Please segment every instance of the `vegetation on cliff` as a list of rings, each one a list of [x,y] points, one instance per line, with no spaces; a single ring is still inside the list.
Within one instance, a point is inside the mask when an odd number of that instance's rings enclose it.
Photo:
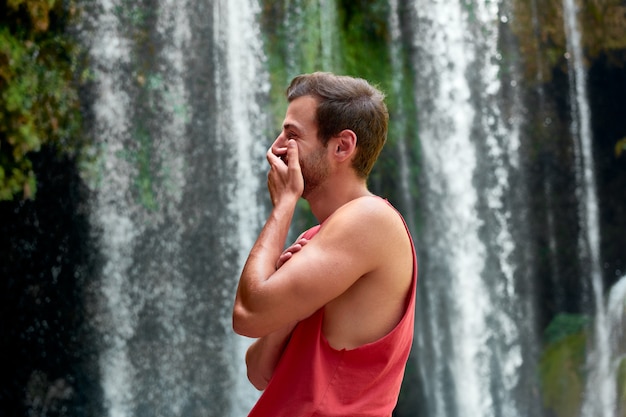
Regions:
[[[36,180],[30,156],[46,144],[58,145],[66,152],[73,152],[76,145],[81,122],[76,76],[78,51],[65,31],[69,21],[76,13],[73,3],[50,0],[4,0],[0,6],[0,77],[0,200],[11,200],[15,198],[34,198],[36,191]]]

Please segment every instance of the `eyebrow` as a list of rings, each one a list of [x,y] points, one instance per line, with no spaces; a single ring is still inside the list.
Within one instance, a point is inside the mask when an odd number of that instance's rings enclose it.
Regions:
[[[283,131],[290,130],[292,130],[296,132],[297,133],[301,133],[301,129],[296,126],[296,125],[289,123],[285,123],[283,126]]]

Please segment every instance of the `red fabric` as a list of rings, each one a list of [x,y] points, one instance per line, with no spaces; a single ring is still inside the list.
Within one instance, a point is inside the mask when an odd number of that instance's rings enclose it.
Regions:
[[[322,332],[324,309],[320,309],[297,325],[266,389],[250,413],[248,417],[332,417],[390,417],[396,404],[412,342],[414,328],[415,288],[417,281],[417,262],[413,246],[414,266],[412,288],[407,298],[406,310],[400,322],[389,334],[374,342],[349,350],[336,350],[329,345]],[[308,231],[305,237],[310,238],[320,229],[316,226]]]

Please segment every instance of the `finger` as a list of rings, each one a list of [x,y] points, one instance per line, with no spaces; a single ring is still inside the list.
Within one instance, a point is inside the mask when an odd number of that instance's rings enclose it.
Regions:
[[[284,253],[280,255],[280,256],[276,263],[276,269],[278,269],[293,256],[291,252],[284,252]]]
[[[302,248],[302,245],[299,243],[295,243],[297,244],[292,245],[289,249],[290,252],[294,253],[298,251]]]
[[[287,153],[288,161],[288,165],[290,169],[294,169],[300,172],[300,168],[298,154],[298,148],[297,144],[295,140],[291,139],[288,143]]]
[[[270,164],[271,165],[275,165],[280,158],[273,152],[272,148],[271,148],[267,151],[266,156],[266,158]]]
[[[277,161],[279,160],[284,162],[285,161],[285,157],[287,154],[287,146],[285,146],[279,147],[275,142],[268,150],[266,155],[268,159],[268,160]]]

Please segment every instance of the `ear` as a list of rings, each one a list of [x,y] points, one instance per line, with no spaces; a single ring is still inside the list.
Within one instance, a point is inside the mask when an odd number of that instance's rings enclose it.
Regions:
[[[356,134],[352,130],[346,129],[338,134],[333,142],[333,155],[338,161],[342,162],[351,158],[356,152],[357,138]]]

